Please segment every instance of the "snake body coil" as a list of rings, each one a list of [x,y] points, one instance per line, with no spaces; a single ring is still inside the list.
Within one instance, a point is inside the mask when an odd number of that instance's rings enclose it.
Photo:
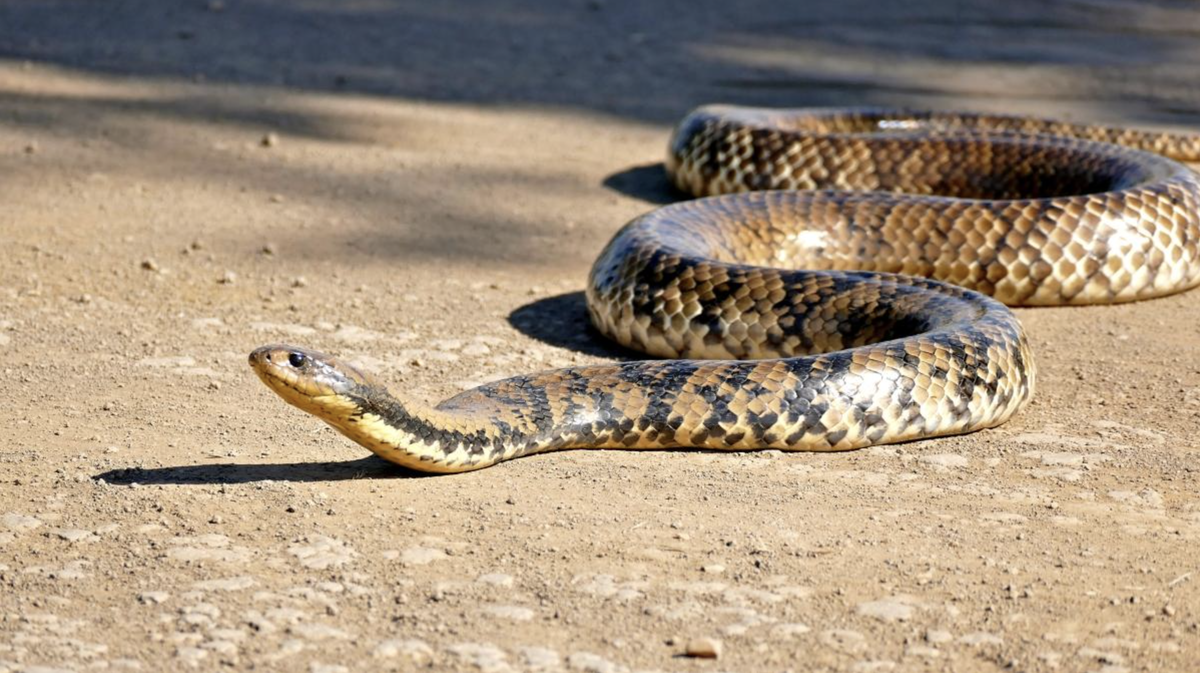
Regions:
[[[1191,170],[1169,158],[1200,160],[1200,137],[1104,128],[1014,117],[865,110],[772,110],[706,106],[684,118],[671,141],[667,169],[676,186],[697,196],[725,194],[666,206],[633,220],[614,237],[593,265],[587,288],[588,309],[597,329],[625,346],[670,359],[563,369],[505,379],[464,392],[432,408],[396,399],[379,383],[350,365],[313,351],[283,345],[263,346],[250,355],[251,364],[271,389],[389,461],[427,472],[475,470],[513,457],[561,448],[662,448],[839,450],[971,431],[1004,423],[1032,394],[1035,369],[1021,325],[1005,306],[1124,302],[1174,293],[1200,284],[1200,184]]]

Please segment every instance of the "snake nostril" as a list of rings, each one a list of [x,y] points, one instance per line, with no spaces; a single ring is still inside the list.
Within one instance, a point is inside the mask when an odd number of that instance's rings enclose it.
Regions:
[[[288,356],[288,360],[289,364],[293,367],[299,368],[303,365],[305,361],[305,357],[303,354],[296,352],[291,352]]]

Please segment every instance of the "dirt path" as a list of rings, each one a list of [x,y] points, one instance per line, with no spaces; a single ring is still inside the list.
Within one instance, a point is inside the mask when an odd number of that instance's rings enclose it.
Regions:
[[[806,8],[797,3],[586,2],[364,3],[253,1],[82,3],[0,2],[0,363],[5,379],[0,517],[0,671],[102,670],[491,671],[1188,671],[1200,655],[1200,292],[1120,307],[1020,311],[1037,353],[1041,386],[1034,403],[1007,426],[976,435],[833,455],[571,452],[532,457],[466,476],[418,479],[397,471],[275,398],[247,369],[245,355],[262,342],[291,341],[355,359],[408,394],[432,400],[501,376],[622,356],[587,330],[580,292],[589,263],[619,225],[670,196],[657,169],[671,120],[699,102],[964,106],[1146,125],[1200,128],[1200,12],[1185,3],[895,3]],[[717,662],[680,657],[693,638],[721,640]]]

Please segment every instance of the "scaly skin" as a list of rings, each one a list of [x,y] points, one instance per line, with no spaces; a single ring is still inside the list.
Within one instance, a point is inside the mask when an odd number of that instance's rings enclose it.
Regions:
[[[1191,170],[1165,157],[1095,141],[1115,142],[1188,160],[1200,159],[1200,138],[1009,117],[863,110],[791,111],[706,107],[683,119],[671,142],[666,166],[675,185],[698,196],[758,190],[807,190],[737,193],[670,205],[638,218],[619,231],[594,264],[586,291],[593,324],[620,344],[671,359],[559,369],[492,382],[430,407],[400,400],[359,370],[326,355],[287,345],[263,346],[249,356],[254,370],[278,394],[389,461],[425,472],[455,472],[482,468],[521,455],[565,448],[840,450],[978,430],[1003,423],[1031,397],[1036,372],[1022,327],[1006,306],[1124,302],[1178,292],[1200,283],[1200,186]]]

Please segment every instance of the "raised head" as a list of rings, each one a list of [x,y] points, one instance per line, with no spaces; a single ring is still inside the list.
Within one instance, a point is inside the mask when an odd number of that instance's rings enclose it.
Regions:
[[[355,412],[363,398],[368,398],[379,385],[374,379],[357,368],[341,360],[317,351],[283,344],[272,344],[257,348],[249,356],[249,363],[261,380],[287,402],[319,417],[332,424]]]

